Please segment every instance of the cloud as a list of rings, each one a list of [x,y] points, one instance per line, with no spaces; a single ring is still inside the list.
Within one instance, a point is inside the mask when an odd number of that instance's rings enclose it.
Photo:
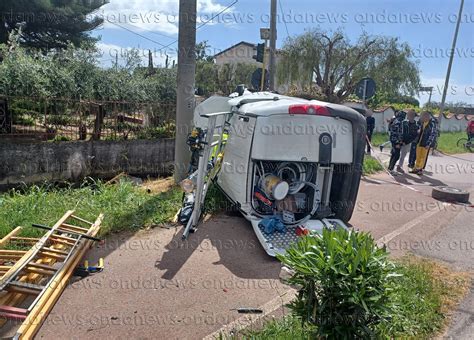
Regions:
[[[178,20],[179,4],[177,0],[136,0],[132,1],[116,0],[111,0],[94,14],[104,19],[104,28],[121,29],[118,25],[125,26],[130,29],[146,31],[148,30],[165,33],[169,35],[176,35],[178,32]],[[202,16],[209,19],[209,14],[215,14],[223,10],[226,7],[213,0],[198,0],[197,5],[198,15],[197,22],[205,21],[199,17]]]

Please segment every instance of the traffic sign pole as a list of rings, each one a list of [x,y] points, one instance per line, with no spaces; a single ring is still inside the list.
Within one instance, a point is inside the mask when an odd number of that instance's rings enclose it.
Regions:
[[[264,49],[262,65],[262,71],[261,82],[260,91],[262,91],[264,90],[265,78],[266,60],[266,53],[267,45],[267,41],[265,38],[264,43]]]

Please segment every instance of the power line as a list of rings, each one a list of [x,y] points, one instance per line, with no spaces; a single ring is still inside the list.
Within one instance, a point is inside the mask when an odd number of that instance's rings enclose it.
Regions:
[[[226,7],[218,13],[212,16],[211,18],[197,26],[197,30],[201,28],[226,11],[231,7],[235,5],[239,0],[235,0],[235,1]],[[176,40],[165,46],[158,50],[162,50],[178,42],[178,40]]]
[[[128,23],[127,24],[127,25],[146,31],[159,36],[165,37],[170,39],[174,39],[176,38],[165,34],[164,34],[148,29],[135,25]]]
[[[110,21],[109,23],[110,23],[128,31],[129,32],[138,36],[142,37],[142,38],[159,45],[164,46],[157,50],[161,51],[169,47],[179,41],[177,39],[170,43],[166,45],[149,38],[130,29],[126,27]],[[200,29],[201,28],[226,11],[231,7],[235,5],[240,0],[234,0],[231,4],[227,6],[222,10],[216,14],[214,15],[206,21],[200,24],[196,29]],[[158,35],[162,35],[166,37],[171,38],[171,37],[161,34],[158,33],[153,31],[147,30]],[[136,26],[129,24],[129,25],[142,29],[141,27]]]
[[[290,36],[287,24],[284,18],[285,16],[284,17],[284,12],[282,4],[282,0],[279,0],[279,5],[282,16],[282,20],[284,23],[288,39],[290,39]]]
[[[226,7],[218,13],[212,16],[211,18],[204,22],[200,24],[197,28],[198,29],[204,26],[208,23],[212,21],[212,20],[220,15],[226,11],[231,7],[235,5],[239,0],[235,0],[235,1]]]
[[[149,38],[130,29],[124,26],[120,25],[116,23],[110,22],[111,23],[129,32],[138,36],[142,37],[142,38],[159,45],[166,47],[165,45],[159,42]]]

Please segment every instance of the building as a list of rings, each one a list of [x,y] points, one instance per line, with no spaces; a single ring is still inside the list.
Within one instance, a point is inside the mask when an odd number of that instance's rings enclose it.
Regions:
[[[256,45],[248,42],[242,41],[214,55],[215,60],[217,65],[231,64],[244,63],[253,64],[257,67],[262,65],[261,63],[256,61],[253,57],[256,53]]]
[[[236,64],[243,63],[247,64],[254,65],[256,69],[262,67],[262,63],[256,61],[253,57],[256,53],[257,45],[249,42],[242,41],[214,55],[216,65],[221,66],[227,64],[235,65]],[[276,91],[280,93],[287,93],[289,86],[288,84],[279,84],[276,80],[277,76],[275,74],[275,79]],[[278,64],[281,58],[281,55],[277,49],[276,54],[276,66],[278,69]],[[268,65],[269,61],[268,54],[267,52],[266,57],[266,68],[268,71]]]

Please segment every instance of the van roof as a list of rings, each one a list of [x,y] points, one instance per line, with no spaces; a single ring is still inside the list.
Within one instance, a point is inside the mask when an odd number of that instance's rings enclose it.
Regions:
[[[313,104],[328,107],[333,109],[347,111],[352,109],[342,105],[328,103],[316,100],[309,100],[295,97],[291,97],[267,92],[257,92],[255,93],[245,94],[241,96],[232,98],[228,102],[229,105],[233,107],[238,108],[238,112],[242,114],[249,114],[257,116],[265,116],[276,115],[284,113],[287,113],[290,105],[299,104]]]

